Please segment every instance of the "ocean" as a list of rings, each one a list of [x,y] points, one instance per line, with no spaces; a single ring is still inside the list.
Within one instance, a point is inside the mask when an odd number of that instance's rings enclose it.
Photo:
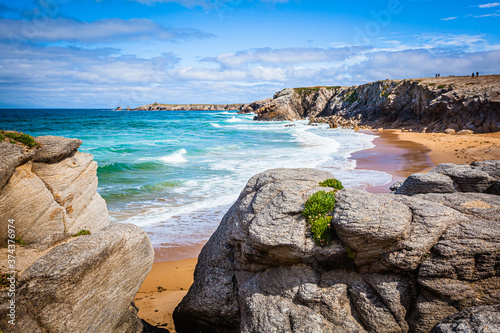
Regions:
[[[106,201],[112,223],[132,223],[141,227],[148,233],[155,248],[170,248],[195,246],[206,242],[218,225],[224,214],[253,175],[271,168],[296,168],[301,167],[316,168],[330,171],[348,187],[357,187],[361,185],[382,185],[390,182],[391,176],[383,172],[364,170],[355,170],[356,162],[348,158],[352,152],[372,147],[373,136],[345,129],[330,129],[326,126],[308,126],[306,121],[284,122],[257,122],[252,120],[253,115],[239,115],[235,112],[219,111],[130,111],[57,109],[53,110],[2,109],[0,113],[0,129],[21,131],[35,136],[44,135],[54,135],[81,139],[83,143],[79,151],[93,154],[98,164],[99,192]]]

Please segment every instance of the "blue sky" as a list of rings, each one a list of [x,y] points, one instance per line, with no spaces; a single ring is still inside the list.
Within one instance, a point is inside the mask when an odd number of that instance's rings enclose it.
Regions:
[[[248,102],[270,97],[277,91],[286,87],[325,85],[354,85],[387,78],[395,79],[444,75],[470,75],[474,70],[486,74],[500,73],[500,2],[476,1],[402,0],[366,1],[240,0],[0,0],[0,107],[113,108],[117,106],[132,107],[154,102],[171,103],[221,103]]]

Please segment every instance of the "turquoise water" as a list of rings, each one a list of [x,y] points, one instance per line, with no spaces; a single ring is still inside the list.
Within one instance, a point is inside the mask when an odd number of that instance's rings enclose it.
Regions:
[[[250,177],[267,169],[281,167],[308,167],[329,170],[347,186],[357,186],[361,184],[381,185],[390,182],[390,176],[384,173],[372,171],[354,170],[355,161],[347,160],[352,152],[371,147],[373,137],[348,130],[333,130],[320,126],[306,126],[307,121],[292,122],[254,122],[251,115],[239,115],[235,112],[187,112],[183,111],[145,112],[116,112],[109,110],[0,110],[0,129],[21,131],[34,135],[54,135],[79,138],[84,141],[79,151],[93,154],[98,164],[99,192],[107,202],[112,221],[133,223],[142,227],[149,233],[155,247],[167,247],[199,244],[207,240],[216,228],[225,211],[236,199]]]

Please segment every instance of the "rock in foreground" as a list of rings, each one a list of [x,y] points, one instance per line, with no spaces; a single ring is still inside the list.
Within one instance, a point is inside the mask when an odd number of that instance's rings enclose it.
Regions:
[[[319,182],[332,177],[330,173],[309,169],[279,169],[267,171],[252,178],[200,254],[193,285],[173,314],[177,332],[428,332],[443,319],[472,307],[500,304],[500,196],[493,194],[495,185],[500,179],[498,172],[500,165],[498,161],[469,167],[446,165],[437,167],[440,175],[447,174],[453,190],[433,193],[419,181],[404,182],[404,194],[371,194],[353,189],[345,189],[337,193],[337,202],[332,221],[332,243],[325,248],[314,244],[307,222],[301,213],[309,195],[326,188],[319,187]],[[480,169],[480,173],[469,169]],[[462,192],[471,189],[475,192]]]

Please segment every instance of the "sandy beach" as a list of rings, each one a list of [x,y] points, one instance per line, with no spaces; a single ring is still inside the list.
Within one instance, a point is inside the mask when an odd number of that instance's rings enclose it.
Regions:
[[[375,193],[388,193],[390,185],[398,180],[403,179],[416,172],[424,172],[436,165],[442,163],[450,163],[463,164],[475,161],[500,159],[500,132],[484,134],[466,135],[451,135],[440,133],[425,133],[403,132],[399,130],[384,130],[382,131],[365,131],[365,133],[378,136],[374,141],[375,147],[354,153],[351,158],[356,159],[358,169],[378,170],[390,173],[393,177],[392,183],[376,187],[359,186],[370,192]],[[185,295],[193,281],[193,276],[197,258],[178,261],[160,262],[166,255],[166,251],[156,250],[157,256],[152,269],[140,289],[135,299],[135,303],[139,308],[139,317],[154,325],[175,331],[172,318],[172,314],[175,308]]]

